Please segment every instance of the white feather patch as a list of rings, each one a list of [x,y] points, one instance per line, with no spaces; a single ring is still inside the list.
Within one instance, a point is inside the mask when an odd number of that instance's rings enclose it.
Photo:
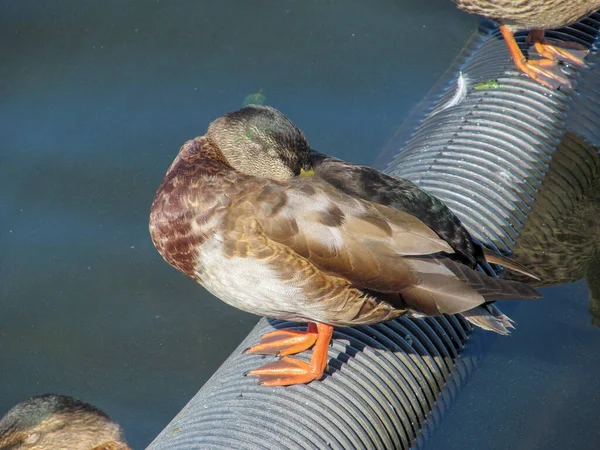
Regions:
[[[196,260],[197,275],[204,287],[215,296],[226,303],[239,309],[259,315],[271,317],[286,316],[293,311],[298,304],[306,300],[301,288],[281,281],[275,269],[264,261],[252,258],[226,257],[223,251],[223,235],[217,233],[203,244]]]

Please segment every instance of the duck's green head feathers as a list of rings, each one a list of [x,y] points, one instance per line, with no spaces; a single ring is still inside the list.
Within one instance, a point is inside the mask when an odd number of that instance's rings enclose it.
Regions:
[[[237,111],[229,113],[211,123],[207,132],[206,136],[215,142],[231,166],[246,174],[280,180],[287,179],[299,175],[302,170],[310,170],[310,147],[302,131],[278,110],[269,106],[251,105]]]

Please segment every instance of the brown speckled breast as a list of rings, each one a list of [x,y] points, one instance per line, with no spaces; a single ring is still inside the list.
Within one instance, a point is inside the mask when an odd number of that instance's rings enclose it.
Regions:
[[[208,143],[204,136],[187,142],[182,147],[178,156],[169,169],[163,182],[159,188],[152,204],[149,229],[154,245],[167,262],[192,278],[197,279],[194,265],[194,261],[202,244],[206,240],[211,229],[210,223],[224,209],[224,186],[235,183],[225,181],[233,175],[221,153]],[[222,177],[226,172],[229,177]]]

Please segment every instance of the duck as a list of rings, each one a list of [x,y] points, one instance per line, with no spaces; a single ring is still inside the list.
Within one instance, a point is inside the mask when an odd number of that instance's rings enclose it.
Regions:
[[[58,394],[43,394],[28,399],[19,403],[6,413],[0,420],[0,450],[52,450],[59,449],[80,450],[129,450],[120,426],[106,414],[98,408],[90,404],[72,397]]]
[[[572,24],[592,14],[600,8],[600,0],[454,0],[459,9],[468,13],[484,16],[498,23],[502,35],[506,43],[513,61],[520,70],[534,80],[551,89],[557,89],[562,85],[570,87],[571,83],[564,73],[560,69],[558,63],[560,61],[586,68],[585,58],[590,51],[580,43],[553,41],[544,38],[544,30],[561,28]],[[543,58],[536,60],[528,60],[519,48],[514,36],[514,32],[530,30],[527,41],[534,44],[537,51]]]
[[[270,106],[251,105],[214,120],[204,135],[187,141],[180,149],[157,192],[151,205],[149,228],[152,241],[166,262],[201,284],[209,292],[231,306],[262,316],[308,324],[305,331],[282,329],[265,334],[247,353],[282,356],[277,360],[247,372],[265,386],[284,386],[308,383],[322,378],[327,364],[327,350],[335,327],[376,324],[402,316],[418,318],[461,313],[478,326],[506,335],[513,323],[493,304],[494,300],[539,298],[540,294],[526,283],[498,279],[475,269],[479,261],[488,260],[535,277],[530,271],[504,256],[483,250],[444,203],[406,180],[395,179],[370,167],[349,164],[312,149],[302,131],[281,112]],[[309,363],[289,356],[313,348]]]
[[[508,279],[527,282],[536,287],[550,286],[572,283],[585,279],[589,292],[589,310],[591,314],[591,323],[595,326],[600,326],[600,279],[597,275],[600,271],[600,218],[600,154],[595,146],[588,142],[586,138],[572,131],[566,131],[552,156],[552,160],[547,167],[543,183],[539,186],[535,201],[528,213],[528,218],[521,229],[512,249],[511,259],[529,267],[534,267],[540,280],[532,280],[516,272],[505,272],[501,276]],[[586,167],[585,171],[574,170],[580,163]]]

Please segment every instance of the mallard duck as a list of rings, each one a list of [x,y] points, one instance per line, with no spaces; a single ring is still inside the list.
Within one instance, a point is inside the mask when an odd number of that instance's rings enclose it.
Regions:
[[[109,416],[96,407],[71,397],[52,394],[45,394],[28,399],[14,406],[0,421],[0,450],[17,450],[21,449],[36,450],[54,450],[58,449],[81,450],[129,450],[119,425],[111,420]]]
[[[555,90],[562,85],[570,86],[570,80],[559,70],[558,61],[562,61],[581,66],[585,66],[584,58],[589,53],[588,49],[578,43],[551,41],[544,39],[544,30],[564,27],[572,24],[600,9],[600,0],[454,0],[460,9],[469,13],[485,16],[498,23],[515,65],[527,75],[543,85]],[[536,49],[544,59],[534,60],[527,60],[519,48],[514,37],[514,31],[531,30],[527,41],[534,43]]]
[[[522,283],[489,277],[473,269],[478,261],[487,258],[530,273],[502,256],[483,251],[444,204],[411,183],[394,179],[371,168],[351,165],[313,151],[301,131],[287,117],[272,107],[253,105],[225,115],[211,123],[205,135],[184,143],[155,196],[150,215],[150,232],[155,246],[166,261],[204,286],[212,294],[236,308],[267,317],[309,323],[306,331],[277,330],[264,336],[249,352],[280,355],[284,358],[251,371],[264,385],[286,385],[306,383],[321,378],[327,362],[327,350],[334,327],[378,323],[404,315],[416,317],[463,313],[475,323],[502,333],[511,322],[489,302],[501,298],[539,298],[537,291]],[[310,363],[286,357],[314,347]]]

